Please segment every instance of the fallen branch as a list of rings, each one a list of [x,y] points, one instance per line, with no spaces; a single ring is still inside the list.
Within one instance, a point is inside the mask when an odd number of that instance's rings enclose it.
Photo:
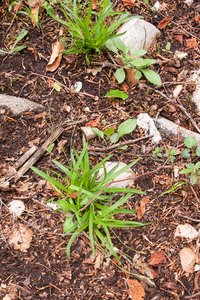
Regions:
[[[93,151],[106,151],[114,149],[118,147],[124,146],[125,145],[129,145],[139,141],[142,140],[153,137],[152,133],[151,135],[149,135],[142,137],[132,140],[129,140],[124,142],[118,143],[114,145],[106,147],[99,148],[97,147],[93,147],[88,145],[88,147],[87,147],[90,152],[90,150]]]

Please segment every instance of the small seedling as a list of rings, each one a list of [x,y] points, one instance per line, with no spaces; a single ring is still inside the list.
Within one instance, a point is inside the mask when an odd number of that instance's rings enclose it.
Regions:
[[[176,148],[171,149],[173,150],[169,150],[165,151],[168,152],[164,154],[164,158],[165,157],[169,158],[169,163],[172,163],[173,164],[176,158],[175,156],[177,155],[176,150]]]
[[[181,153],[182,156],[186,159],[190,158],[191,154],[192,156],[196,156],[200,157],[200,148],[199,146],[194,149],[195,145],[196,147],[197,142],[195,138],[191,137],[187,137],[184,139],[184,143],[187,148],[184,149]]]
[[[23,45],[19,46],[16,46],[18,42],[22,40],[28,33],[28,31],[24,29],[22,29],[20,33],[12,47],[10,51],[2,50],[0,50],[0,54],[3,55],[8,55],[15,54],[15,53],[20,51],[24,49],[25,48],[27,47]]]
[[[118,90],[112,90],[105,95],[104,97],[121,98],[119,99],[126,100],[128,98],[128,94],[125,93],[117,89]]]
[[[174,52],[170,51],[171,47],[171,43],[169,42],[168,42],[165,47],[165,49],[162,49],[162,51],[167,52],[171,54],[174,54],[172,53]]]
[[[200,178],[200,161],[195,164],[192,163],[186,164],[185,163],[186,169],[181,170],[180,173],[181,174],[191,174],[190,177],[190,183],[193,185],[198,182],[198,181]]]
[[[104,135],[108,137],[109,137],[111,144],[116,144],[120,137],[121,137],[126,134],[128,134],[132,132],[136,127],[137,123],[137,120],[135,119],[130,119],[120,124],[118,128],[118,132],[116,133],[114,132],[114,128],[112,127],[110,127],[103,132],[96,128],[92,128],[93,131],[101,138],[105,140]],[[126,144],[125,147],[123,145],[123,149],[127,148]]]
[[[164,195],[169,193],[173,193],[182,186],[186,184],[186,182],[178,182],[174,184],[171,188],[171,189],[168,190],[159,195],[158,198]]]
[[[176,158],[175,156],[177,155],[176,150],[176,148],[174,148],[171,150],[166,150],[166,153],[164,154],[161,153],[162,149],[162,147],[157,147],[153,152],[152,157],[159,161],[164,162],[164,157],[169,158],[168,161],[170,163],[174,163],[174,161]]]
[[[162,159],[163,155],[161,152],[162,151],[162,147],[156,147],[156,148],[153,152],[152,157],[158,161],[164,162],[164,159]]]
[[[156,85],[161,85],[161,79],[159,75],[155,72],[153,70],[147,69],[149,66],[156,63],[156,61],[152,59],[144,59],[140,57],[144,55],[147,53],[146,50],[142,49],[136,51],[131,57],[128,55],[129,51],[133,48],[125,46],[124,42],[120,39],[116,37],[106,41],[105,45],[108,49],[116,54],[116,58],[120,59],[122,63],[123,66],[118,68],[116,72],[115,71],[115,76],[119,84],[121,84],[125,79],[125,69],[135,68],[136,69],[135,78],[139,80],[142,76],[142,72],[146,79],[148,80],[152,83]],[[138,57],[140,58],[135,58]]]

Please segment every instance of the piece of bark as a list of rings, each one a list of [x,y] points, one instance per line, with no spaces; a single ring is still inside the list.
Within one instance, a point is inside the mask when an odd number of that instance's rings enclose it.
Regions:
[[[23,154],[21,158],[17,161],[15,165],[16,167],[17,168],[18,168],[25,163],[26,160],[34,153],[35,153],[35,152],[38,148],[37,146],[33,145],[30,149]]]
[[[61,135],[64,130],[64,128],[63,127],[59,127],[55,129],[55,130],[51,135],[37,151],[23,166],[19,169],[17,173],[14,177],[14,181],[16,182],[18,180],[27,172],[30,166],[34,165],[37,160],[46,152],[46,148],[50,145]]]

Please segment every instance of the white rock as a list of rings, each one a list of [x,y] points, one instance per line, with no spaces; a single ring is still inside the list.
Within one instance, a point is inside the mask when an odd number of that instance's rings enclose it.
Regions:
[[[95,138],[97,135],[92,129],[93,128],[89,126],[87,127],[81,127],[81,129],[85,135],[87,141],[89,141]]]
[[[152,143],[157,143],[161,141],[161,136],[154,123],[153,119],[146,113],[141,113],[140,115],[139,113],[137,120],[137,124],[140,128],[144,129],[146,133],[155,135],[152,138]]]
[[[129,169],[118,176],[113,180],[120,180],[128,178],[132,178],[131,179],[119,182],[113,183],[108,187],[117,188],[125,188],[129,185],[131,186],[134,182],[135,175],[134,171],[130,168]],[[105,161],[105,166],[107,173],[112,169],[119,163],[119,165],[115,172],[115,173],[126,166],[128,165],[122,162],[111,162],[107,161],[106,163]],[[99,172],[97,177],[97,181],[100,181],[104,176],[104,170],[102,167]]]
[[[175,232],[174,236],[177,237],[184,238],[192,240],[197,238],[199,235],[199,233],[194,227],[187,223],[187,224],[182,225],[178,225],[175,231]]]
[[[196,104],[198,110],[200,113],[200,69],[195,71],[194,71],[192,75],[190,76],[190,80],[196,83],[196,88],[194,92],[192,97],[192,101]]]
[[[24,202],[23,202],[20,200],[15,200],[11,201],[8,205],[8,207],[11,213],[13,213],[17,216],[21,216],[21,215],[25,209],[25,207]]]
[[[185,52],[180,51],[176,50],[178,51],[175,51],[174,57],[175,55],[178,59],[182,60],[181,59],[185,58],[188,54]]]
[[[119,37],[123,42],[124,42],[125,46],[131,47],[132,49],[128,54],[132,56],[136,51],[140,49],[144,49],[147,51],[155,41],[158,36],[160,36],[160,31],[153,25],[141,19],[136,18],[129,21],[125,23],[122,27],[117,33],[119,34],[125,32],[127,32],[126,33]]]
[[[183,85],[177,85],[174,90],[173,93],[173,97],[176,99],[179,95],[183,87]]]
[[[179,168],[176,166],[174,166],[174,176],[176,179],[179,175]]]
[[[75,92],[79,92],[82,88],[82,82],[79,81],[74,84],[73,89]]]
[[[189,136],[190,136],[196,139],[197,141],[197,146],[200,146],[200,134],[196,133],[179,126],[173,122],[161,117],[156,120],[154,120],[155,122],[156,127],[163,133],[172,135],[177,136],[179,130],[180,137],[183,139]]]

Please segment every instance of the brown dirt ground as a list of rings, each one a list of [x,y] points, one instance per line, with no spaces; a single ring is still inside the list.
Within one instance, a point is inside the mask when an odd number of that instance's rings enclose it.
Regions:
[[[41,20],[43,35],[39,29],[33,27],[30,19],[18,15],[14,18],[8,11],[8,3],[0,1],[0,50],[12,42],[19,29],[24,28],[30,30],[26,39],[27,49],[15,55],[0,56],[0,93],[24,97],[47,106],[48,110],[45,116],[37,112],[27,112],[15,117],[5,108],[0,108],[0,165],[9,167],[14,165],[33,143],[39,147],[51,134],[50,128],[65,122],[76,121],[85,116],[86,121],[64,131],[59,139],[65,141],[64,151],[69,158],[71,146],[75,146],[79,152],[82,148],[82,132],[80,127],[90,121],[99,119],[98,129],[103,130],[111,124],[117,128],[120,123],[131,118],[136,118],[139,113],[145,112],[154,117],[157,113],[175,122],[179,121],[181,126],[196,131],[192,124],[177,106],[172,106],[156,92],[140,85],[132,86],[126,82],[119,86],[114,79],[111,68],[105,68],[95,76],[86,73],[87,67],[83,56],[77,55],[71,65],[63,58],[58,70],[53,73],[44,73],[51,51],[51,44],[57,40],[60,25],[49,19],[43,13]],[[91,256],[90,242],[83,236],[77,238],[73,244],[71,252],[71,261],[67,260],[66,249],[69,236],[62,236],[62,228],[64,220],[64,213],[55,212],[41,203],[52,197],[54,191],[47,189],[41,178],[29,170],[17,183],[12,183],[9,190],[1,193],[2,206],[0,208],[1,224],[0,245],[0,296],[2,300],[8,294],[14,299],[129,299],[129,291],[126,279],[128,275],[113,264],[105,257],[99,268],[95,267],[95,261],[86,262]],[[176,191],[157,198],[160,194],[170,189],[172,185],[181,180],[186,180],[185,176],[174,178],[174,164],[181,168],[185,162],[179,154],[173,164],[169,164],[158,171],[138,177],[134,185],[146,193],[150,200],[141,221],[142,223],[151,222],[153,224],[143,227],[113,230],[124,243],[119,242],[113,234],[113,243],[131,257],[146,264],[154,251],[163,251],[166,260],[160,265],[152,267],[158,275],[153,280],[156,286],[150,287],[142,281],[146,299],[158,300],[181,299],[198,292],[193,285],[196,273],[192,272],[188,276],[182,271],[179,254],[181,249],[189,245],[198,251],[198,242],[174,239],[174,231],[178,224],[190,223],[198,230],[198,223],[181,217],[180,214],[199,220],[199,186],[187,184]],[[199,23],[195,22],[199,8],[198,1],[194,1],[193,5],[189,7],[181,1],[165,1],[167,8],[160,13],[156,13],[138,0],[133,8],[126,8],[120,1],[117,9],[129,10],[133,14],[139,14],[157,27],[159,22],[168,15],[173,21],[161,32],[161,36],[152,50],[151,57],[161,61],[153,67],[161,76],[163,84],[158,90],[170,96],[176,84],[178,74],[183,70],[188,70],[189,75],[193,69],[199,68],[199,48],[187,48],[186,40],[199,35],[200,31]],[[156,148],[151,146],[150,141],[146,140],[129,146],[128,150],[103,153],[90,153],[91,164],[95,165],[99,160],[112,153],[112,159],[129,163],[138,157],[142,157],[135,167],[136,174],[141,175],[155,170],[163,164],[152,158],[152,151]],[[33,231],[32,241],[26,253],[9,247],[7,237],[13,224],[24,224]],[[41,77],[45,74],[56,79],[69,87],[79,81],[83,83],[82,91],[94,95],[94,97],[82,96],[66,92],[64,87],[59,93],[52,89],[47,78]],[[195,85],[185,85],[178,99],[200,126],[199,115],[190,100]],[[34,165],[41,170],[53,169],[51,158],[64,162],[65,156],[55,147],[50,157],[46,154]],[[21,219],[13,219],[6,206],[12,199],[22,199],[27,207]],[[118,88],[127,92],[129,96],[127,101],[112,102],[103,96],[113,88]],[[187,59],[182,59],[179,66],[171,54],[163,51],[167,43],[171,41],[171,51],[180,50],[188,53]],[[163,136],[162,142],[159,146],[163,148],[163,152],[183,143],[176,137]],[[132,195],[127,204],[127,208],[138,210],[142,196]],[[143,132],[138,129],[123,137],[123,141],[143,136]],[[134,271],[132,265],[122,258],[125,270]],[[89,144],[102,147],[102,141],[97,138]],[[182,35],[184,43],[180,44],[176,39],[176,35]],[[104,52],[98,61],[108,59]],[[142,152],[142,147],[150,148],[149,152]],[[138,220],[136,215],[129,219]],[[31,75],[31,71],[41,75]],[[195,156],[192,161],[197,162]],[[192,299],[199,299],[199,295]],[[125,245],[133,249],[127,249]]]

